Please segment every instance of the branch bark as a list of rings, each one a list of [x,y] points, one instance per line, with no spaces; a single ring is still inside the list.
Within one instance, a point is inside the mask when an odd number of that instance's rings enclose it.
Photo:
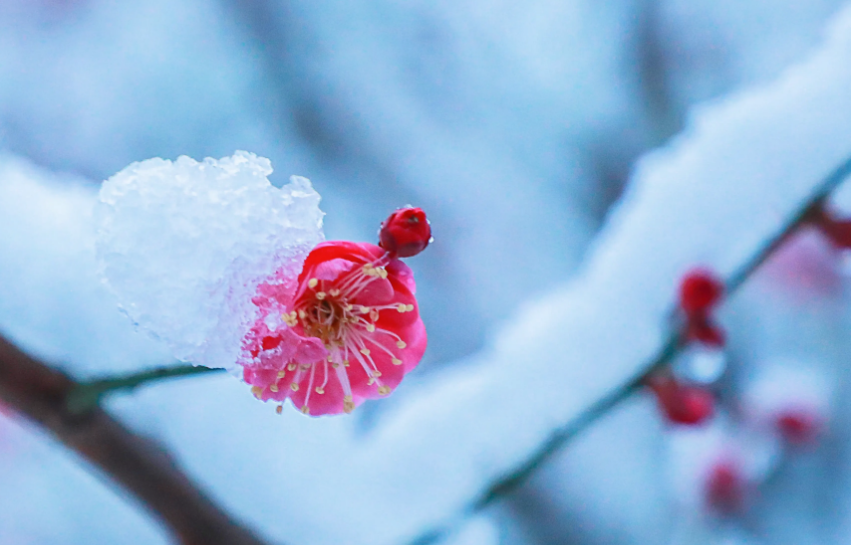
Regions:
[[[27,355],[0,335],[0,399],[15,410],[41,426],[69,448],[77,453],[144,504],[152,514],[170,530],[177,542],[186,545],[261,545],[265,543],[218,507],[182,472],[173,458],[152,440],[136,435],[98,406],[84,413],[73,413],[67,409],[67,396],[78,384],[68,376]]]

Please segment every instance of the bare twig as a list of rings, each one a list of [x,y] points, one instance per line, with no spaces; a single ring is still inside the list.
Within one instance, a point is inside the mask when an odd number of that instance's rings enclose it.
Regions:
[[[165,450],[152,441],[134,434],[98,406],[84,412],[73,412],[68,409],[67,397],[77,384],[68,376],[29,356],[0,336],[0,399],[17,411],[48,430],[51,434],[141,501],[172,533],[176,540],[185,545],[261,545],[265,543],[221,510],[194,485]]]
[[[162,367],[121,375],[107,377],[93,381],[76,383],[66,397],[66,406],[70,412],[77,414],[83,413],[97,406],[103,396],[107,394],[123,390],[131,390],[146,383],[159,380],[225,371],[220,368],[212,368],[184,364],[168,367]]]

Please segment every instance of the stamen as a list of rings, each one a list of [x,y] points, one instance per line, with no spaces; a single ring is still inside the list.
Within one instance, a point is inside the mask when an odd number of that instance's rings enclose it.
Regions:
[[[315,388],[315,392],[318,394],[324,394],[324,390],[323,387],[320,386]]]
[[[311,288],[315,288],[318,284],[318,279],[314,278],[311,278],[308,282],[308,286]]]
[[[386,386],[379,386],[378,391],[379,395],[388,395],[391,391],[390,387]]]
[[[348,414],[349,414],[353,411],[355,407],[353,401],[352,395],[348,395],[344,397],[344,412]]]
[[[287,365],[287,370],[290,371],[295,371],[297,366],[297,364],[293,363],[291,363]]]
[[[277,384],[273,384],[269,386],[270,391],[274,392],[278,392],[279,391],[278,386]]]
[[[329,292],[332,297],[336,297],[339,296],[340,292],[340,290],[335,288],[333,290],[332,288]]]
[[[391,359],[393,365],[402,365],[403,361],[395,357],[393,357],[392,360]]]
[[[252,394],[259,399],[261,397],[263,390],[264,389],[258,386],[253,386],[251,389]]]
[[[301,412],[306,415],[309,415],[309,407],[306,405],[305,405],[301,408]]]
[[[282,314],[282,318],[285,324],[290,327],[294,327],[298,322],[297,315],[295,311],[290,312]]]
[[[316,293],[316,298],[319,300],[324,300],[326,296],[326,293],[321,291],[320,291]]]
[[[398,340],[396,344],[399,349],[403,349],[407,346],[405,342],[401,340]]]
[[[375,325],[371,323],[367,323],[365,327],[366,331],[371,333],[375,331]]]
[[[277,378],[279,379],[283,378],[286,374],[286,372],[282,370],[277,372]]]
[[[278,415],[282,414],[283,409],[283,405],[278,405],[275,410]]]
[[[294,382],[290,384],[290,387],[293,392],[297,392],[299,388],[298,384]]]

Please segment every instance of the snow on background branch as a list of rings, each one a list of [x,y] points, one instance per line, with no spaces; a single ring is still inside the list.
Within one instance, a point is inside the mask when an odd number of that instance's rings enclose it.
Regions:
[[[270,157],[277,172],[309,175],[326,201],[328,237],[373,240],[378,218],[408,201],[430,208],[437,241],[415,264],[431,346],[418,381],[412,376],[391,400],[357,418],[319,420],[271,413],[228,376],[165,383],[109,404],[134,427],[163,441],[220,502],[272,540],[300,543],[399,543],[463,510],[494,479],[525,459],[554,429],[636,372],[663,340],[679,277],[696,263],[732,272],[793,214],[817,182],[851,152],[848,97],[851,15],[836,16],[828,40],[806,61],[774,79],[786,64],[804,58],[837,2],[811,3],[798,11],[755,0],[742,10],[717,2],[537,2],[521,8],[476,3],[320,7],[315,3],[258,2],[188,2],[139,8],[97,2],[5,3],[0,9],[0,144],[8,150],[0,162],[0,329],[22,346],[80,376],[167,363],[164,347],[135,333],[95,274],[92,213],[98,181],[147,156],[225,156],[243,148]],[[727,532],[735,540],[766,540],[795,528],[801,543],[841,542],[846,535],[847,409],[819,385],[847,388],[841,365],[848,353],[841,264],[815,233],[805,234],[721,312],[730,336],[730,389],[759,404],[786,388],[829,405],[830,439],[806,461],[784,463],[772,438],[751,446],[732,410],[704,429],[663,431],[646,398],[635,399],[574,444],[509,501],[477,517],[454,538],[472,543],[622,542],[693,543]],[[163,542],[162,531],[30,429],[5,423],[0,468],[0,539],[10,542]],[[701,510],[703,471],[728,450],[741,459],[747,479],[767,482],[754,523],[717,529]],[[635,158],[683,126],[684,133],[639,161],[617,205],[610,209]],[[729,91],[743,83],[763,85],[739,92],[682,116],[691,102]],[[759,31],[768,12],[785,31]],[[823,513],[809,507],[828,495],[834,507]]]

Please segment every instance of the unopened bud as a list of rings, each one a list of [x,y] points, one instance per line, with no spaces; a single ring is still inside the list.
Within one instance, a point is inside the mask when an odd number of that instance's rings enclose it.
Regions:
[[[693,269],[684,276],[680,286],[680,304],[683,310],[689,317],[698,316],[704,316],[719,302],[724,290],[723,284],[714,273],[705,269]]]
[[[379,245],[394,257],[410,257],[416,255],[426,248],[431,241],[431,229],[425,213],[422,209],[409,207],[400,209],[391,214],[382,224],[379,234]]]

